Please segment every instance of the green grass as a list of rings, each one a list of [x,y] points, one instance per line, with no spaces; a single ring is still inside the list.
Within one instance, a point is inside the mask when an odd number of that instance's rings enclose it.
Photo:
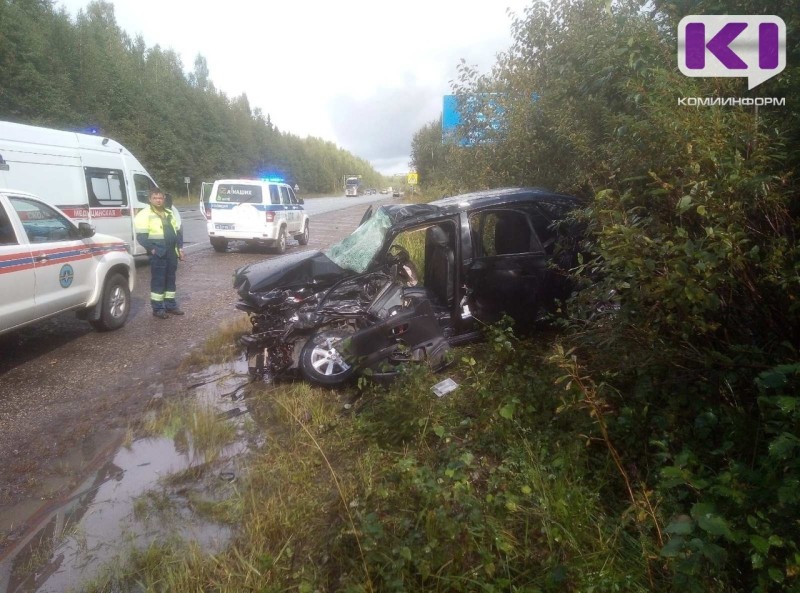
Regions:
[[[351,410],[342,406],[354,394],[293,384],[258,391],[247,403],[268,434],[267,445],[246,459],[246,476],[236,482],[237,497],[221,502],[198,497],[193,503],[197,514],[239,524],[236,538],[227,550],[212,556],[179,541],[161,542],[131,555],[128,562],[92,585],[96,591],[286,591],[647,591],[659,588],[646,535],[621,498],[606,495],[621,488],[604,452],[579,435],[591,430],[591,420],[563,403],[562,390],[554,385],[562,370],[547,361],[551,344],[534,345],[516,340],[510,332],[495,330],[487,343],[459,350],[448,373],[461,387],[438,400],[429,388],[444,377],[416,368],[390,387],[367,386]],[[153,430],[167,433],[204,425],[191,419],[198,413],[174,409],[151,424]]]
[[[219,330],[207,338],[202,347],[192,350],[182,362],[180,368],[185,371],[191,368],[200,368],[219,363],[229,362],[241,355],[241,349],[237,343],[237,339],[252,329],[248,316],[243,314],[233,320],[223,323]]]
[[[160,436],[173,439],[179,447],[190,450],[194,458],[204,463],[211,463],[218,458],[223,448],[234,440],[237,428],[231,423],[220,420],[216,409],[200,406],[189,400],[166,401],[161,408],[145,417],[141,430],[144,436]]]

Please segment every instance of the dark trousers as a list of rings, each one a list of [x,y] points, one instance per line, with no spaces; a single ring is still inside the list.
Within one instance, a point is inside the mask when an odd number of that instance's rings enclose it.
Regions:
[[[154,311],[164,309],[174,309],[177,307],[176,296],[176,274],[178,262],[178,258],[174,248],[167,250],[167,254],[163,257],[159,257],[154,255],[150,255],[151,279],[151,305]]]

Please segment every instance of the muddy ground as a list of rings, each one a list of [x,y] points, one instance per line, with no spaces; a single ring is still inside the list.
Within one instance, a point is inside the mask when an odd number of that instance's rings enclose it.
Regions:
[[[187,315],[163,320],[152,317],[149,305],[149,268],[139,264],[131,315],[126,326],[115,332],[99,333],[70,313],[0,338],[0,513],[27,499],[56,497],[59,493],[47,489],[53,475],[63,470],[54,462],[75,450],[80,453],[80,464],[87,469],[103,461],[104,448],[87,444],[96,442],[96,435],[130,427],[153,398],[182,392],[185,379],[177,369],[187,354],[219,329],[223,323],[245,315],[234,308],[236,297],[231,284],[233,270],[242,265],[272,256],[267,250],[243,249],[217,255],[206,243],[189,246],[187,257],[178,269],[178,299]],[[311,218],[311,242],[304,248],[290,240],[288,252],[322,248],[350,233],[360,221],[364,207],[355,206]],[[15,511],[14,532],[25,526],[24,513]],[[0,528],[8,534],[8,524]]]

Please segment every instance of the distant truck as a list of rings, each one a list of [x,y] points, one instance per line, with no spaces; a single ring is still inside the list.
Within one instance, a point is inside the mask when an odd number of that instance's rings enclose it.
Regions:
[[[345,183],[345,197],[355,197],[363,193],[363,190],[361,186],[361,176],[355,175],[347,175]]]

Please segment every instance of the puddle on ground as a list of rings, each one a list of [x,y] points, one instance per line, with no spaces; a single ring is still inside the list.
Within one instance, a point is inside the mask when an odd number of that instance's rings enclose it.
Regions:
[[[123,430],[100,435],[57,461],[39,490],[38,497],[0,511],[0,534],[8,534],[0,549],[0,592],[15,593],[29,592],[46,593],[80,589],[81,584],[99,576],[104,569],[125,559],[133,548],[141,549],[152,543],[179,539],[194,543],[212,553],[223,548],[232,536],[231,527],[201,516],[191,510],[198,499],[211,502],[223,500],[233,493],[237,477],[245,470],[238,463],[246,451],[259,446],[243,429],[247,415],[245,392],[249,381],[246,361],[238,360],[229,364],[217,365],[187,377],[188,393],[203,407],[211,406],[219,421],[232,422],[237,430],[237,439],[222,449],[210,463],[184,439],[163,437],[143,438],[125,444]],[[176,479],[178,474],[192,478]]]

